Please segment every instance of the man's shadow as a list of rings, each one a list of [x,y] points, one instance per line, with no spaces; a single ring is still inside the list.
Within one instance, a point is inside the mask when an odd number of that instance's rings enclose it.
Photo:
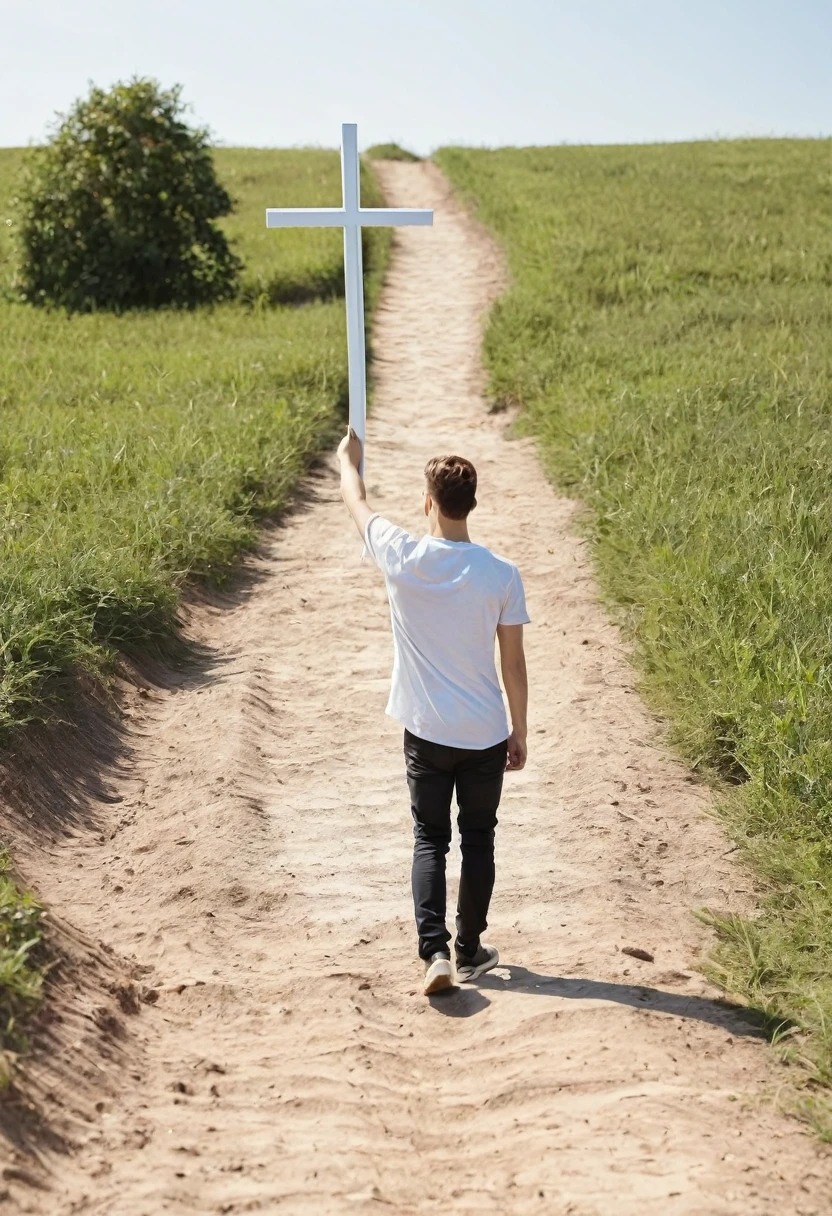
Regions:
[[[760,1038],[767,1038],[764,1020],[756,1011],[729,1001],[660,990],[645,984],[629,984],[537,974],[521,966],[500,964],[496,972],[487,973],[474,982],[430,998],[430,1005],[439,1012],[450,1017],[469,1017],[481,1012],[491,1004],[485,992],[520,992],[538,996],[549,996],[563,999],[600,1000],[702,1022],[721,1027],[733,1035]]]

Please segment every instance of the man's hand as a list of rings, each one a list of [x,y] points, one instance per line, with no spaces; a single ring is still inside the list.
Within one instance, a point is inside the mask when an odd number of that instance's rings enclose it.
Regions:
[[[527,757],[527,745],[525,735],[520,735],[513,730],[509,736],[507,750],[506,771],[518,771],[524,768]]]
[[[359,532],[363,538],[367,524],[373,513],[366,501],[365,487],[359,472],[363,446],[352,428],[348,428],[347,433],[339,445],[338,452],[342,496]]]
[[[353,429],[348,426],[347,433],[341,441],[337,450],[339,460],[346,461],[356,469],[360,467],[362,452],[362,447],[361,442]]]

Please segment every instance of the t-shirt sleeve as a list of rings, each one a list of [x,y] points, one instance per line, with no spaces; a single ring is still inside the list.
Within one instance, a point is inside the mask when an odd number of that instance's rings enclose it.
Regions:
[[[400,564],[407,546],[413,539],[404,529],[392,523],[380,515],[374,513],[367,522],[364,535],[366,551],[377,565],[386,573],[393,573]]]
[[[527,612],[523,584],[519,571],[516,566],[511,566],[511,578],[498,623],[504,625],[518,625],[531,623]]]

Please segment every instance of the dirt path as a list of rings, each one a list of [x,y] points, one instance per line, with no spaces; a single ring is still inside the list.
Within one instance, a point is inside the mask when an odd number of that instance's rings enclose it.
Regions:
[[[527,632],[532,691],[530,766],[507,782],[498,846],[498,881],[490,934],[506,963],[478,986],[429,1003],[419,996],[408,888],[410,833],[398,727],[383,717],[391,649],[384,589],[344,516],[332,461],[312,480],[307,504],[267,540],[249,586],[229,603],[195,610],[193,628],[214,656],[203,671],[136,701],[132,731],[135,755],[105,842],[82,833],[47,856],[41,890],[63,916],[146,968],[160,999],[131,1022],[132,1063],[118,1092],[110,1071],[101,1110],[79,1126],[74,1156],[52,1159],[56,1190],[47,1195],[13,1185],[15,1210],[129,1216],[195,1213],[532,1213],[610,1216],[827,1212],[829,1165],[798,1125],[772,1112],[768,1099],[783,1078],[750,1026],[716,1002],[693,968],[707,939],[688,909],[743,903],[748,883],[726,858],[727,842],[708,816],[709,795],[659,746],[613,628],[597,604],[584,546],[572,533],[573,507],[548,487],[529,443],[507,439],[505,418],[489,416],[480,397],[479,317],[499,286],[499,264],[489,244],[449,199],[444,180],[429,164],[380,167],[391,204],[435,207],[436,228],[400,233],[378,326],[377,403],[369,430],[368,487],[374,505],[404,525],[420,529],[420,476],[427,456],[456,449],[477,463],[481,487],[473,534],[520,562],[534,624]],[[619,952],[623,945],[654,951],[653,965]]]

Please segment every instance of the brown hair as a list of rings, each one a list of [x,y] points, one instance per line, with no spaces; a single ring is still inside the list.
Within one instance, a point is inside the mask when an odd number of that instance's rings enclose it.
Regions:
[[[442,514],[449,519],[458,520],[465,519],[476,504],[477,473],[472,463],[466,459],[455,455],[436,457],[429,461],[425,469],[425,474],[428,492]]]

